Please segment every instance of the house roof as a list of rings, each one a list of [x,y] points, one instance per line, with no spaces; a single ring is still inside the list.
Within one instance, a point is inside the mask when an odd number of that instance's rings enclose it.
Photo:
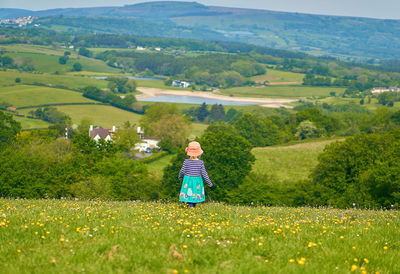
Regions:
[[[92,139],[96,137],[96,135],[100,135],[98,136],[104,139],[109,135],[110,135],[110,131],[109,129],[105,129],[101,127],[97,127],[91,131],[90,130],[90,134],[89,134]]]

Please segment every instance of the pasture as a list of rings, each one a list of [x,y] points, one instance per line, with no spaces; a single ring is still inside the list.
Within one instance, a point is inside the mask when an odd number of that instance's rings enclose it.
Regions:
[[[400,272],[399,211],[368,210],[354,209],[269,207],[261,206],[254,207],[226,205],[218,203],[205,203],[193,209],[186,208],[182,204],[132,201],[120,202],[102,201],[48,200],[22,200],[0,199],[0,267],[8,273],[156,273],[354,273],[396,273]]]
[[[112,73],[119,72],[119,70],[111,67],[104,63],[103,61],[85,57],[83,56],[71,57],[65,65],[59,64],[59,55],[50,55],[41,53],[23,52],[8,52],[5,54],[14,59],[17,63],[22,64],[26,59],[32,60],[32,63],[37,71],[50,73],[59,72],[65,72],[72,71],[72,67],[75,62],[81,63],[83,71],[104,72],[108,72]]]
[[[344,92],[345,88],[329,87],[322,87],[300,86],[281,86],[277,86],[255,87],[238,87],[222,90],[219,92],[222,94],[231,96],[248,97],[263,97],[286,98],[305,98],[310,97],[329,96],[332,91],[339,95],[340,95]]]
[[[295,144],[295,145],[278,146],[258,148],[254,148],[252,152],[256,159],[252,169],[253,172],[261,174],[266,174],[280,181],[296,182],[297,181],[307,179],[311,170],[318,164],[318,156],[323,150],[325,146],[337,140],[326,140],[324,141],[318,141]]]
[[[21,72],[13,70],[8,70],[6,71],[0,71],[0,86],[8,86],[16,84],[15,79],[20,78],[21,84],[29,85],[30,84],[40,84],[48,86],[52,86],[65,87],[71,89],[81,89],[87,86],[95,86],[99,88],[106,88],[108,83],[107,81],[103,80],[99,80],[88,77],[81,76],[77,75],[65,74],[58,75],[46,73],[33,73]]]
[[[5,101],[11,104],[15,107],[32,106],[44,104],[72,103],[79,103],[96,102],[94,101],[83,97],[81,93],[73,91],[62,89],[52,88],[40,86],[20,85],[15,86],[1,87],[0,90],[0,101]]]
[[[111,128],[113,125],[118,126],[122,126],[124,122],[128,121],[132,124],[137,124],[142,115],[137,114],[117,108],[112,106],[104,105],[65,105],[63,106],[55,106],[58,110],[70,116],[73,123],[79,125],[83,118],[87,118],[91,120],[94,125],[101,126],[107,128]],[[28,113],[32,109],[25,109],[21,111]]]
[[[50,123],[37,119],[26,118],[26,117],[13,116],[13,119],[17,121],[22,124],[21,125],[22,129],[27,130],[25,129],[29,129],[46,128],[51,125]]]
[[[271,69],[267,69],[267,73],[263,75],[259,75],[253,77],[250,79],[258,83],[263,83],[266,81],[277,84],[283,84],[288,83],[292,84],[299,85],[303,83],[303,79],[306,75],[302,73],[296,73],[290,72]]]

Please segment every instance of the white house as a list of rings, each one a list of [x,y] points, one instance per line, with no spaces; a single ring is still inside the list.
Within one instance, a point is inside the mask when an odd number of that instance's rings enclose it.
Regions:
[[[178,87],[187,88],[192,85],[191,84],[191,83],[185,81],[173,80],[172,84],[174,87]]]
[[[371,89],[371,93],[375,94],[379,94],[385,92],[389,92],[389,89],[388,88],[380,87],[376,87]]]
[[[144,130],[140,127],[138,127],[137,130],[137,134],[138,134],[141,141],[140,143],[136,143],[135,146],[135,150],[142,152],[149,148],[152,149],[154,148],[159,149],[158,142],[159,144],[159,140],[156,139],[151,137],[145,137],[144,134]]]
[[[112,141],[113,134],[116,132],[117,128],[114,126],[113,125],[112,129],[105,129],[99,126],[100,127],[93,128],[93,125],[90,125],[89,134],[90,138],[96,141],[97,143],[100,139],[104,139],[106,141]]]
[[[371,88],[371,93],[376,94],[378,94],[386,92],[398,92],[400,91],[398,87],[396,86],[391,87],[387,88],[383,87],[376,87],[372,89]]]

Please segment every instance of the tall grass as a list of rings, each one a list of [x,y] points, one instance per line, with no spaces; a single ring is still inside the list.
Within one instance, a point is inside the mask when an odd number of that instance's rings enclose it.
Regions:
[[[399,211],[378,211],[353,209],[339,210],[328,208],[246,207],[211,203],[206,203],[194,209],[187,209],[180,204],[132,201],[124,202],[79,201],[69,200],[14,200],[0,199],[0,265],[2,272],[13,273],[119,273],[326,273],[349,273],[354,270],[358,273],[398,273],[400,269],[398,259],[400,255]]]
[[[310,171],[318,164],[318,155],[322,152],[326,145],[337,140],[327,140],[325,141],[318,141],[310,142],[288,146],[279,146],[260,148],[254,148],[252,152],[256,158],[254,165],[252,170],[257,173],[267,174],[282,181],[287,181],[294,182],[308,178]]]

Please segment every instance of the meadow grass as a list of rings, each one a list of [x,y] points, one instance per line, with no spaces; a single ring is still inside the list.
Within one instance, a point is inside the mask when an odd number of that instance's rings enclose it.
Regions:
[[[94,125],[101,126],[107,128],[111,128],[113,125],[118,126],[123,126],[124,122],[128,121],[132,124],[138,124],[139,119],[143,116],[138,114],[120,109],[112,106],[102,105],[66,105],[64,106],[55,106],[58,110],[65,113],[71,117],[73,123],[79,125],[83,118],[87,118],[92,121]],[[24,109],[19,112],[28,113],[31,109]]]
[[[311,170],[318,164],[318,155],[322,152],[326,145],[337,140],[326,140],[324,141],[316,141],[284,146],[278,146],[258,148],[253,148],[252,153],[256,159],[252,169],[256,173],[269,175],[281,181],[295,182],[301,180],[307,179]]]
[[[42,128],[46,128],[51,125],[50,123],[37,119],[26,118],[26,117],[13,116],[13,119],[17,121],[22,124],[21,125],[22,129],[33,129]]]
[[[83,97],[81,93],[73,91],[62,89],[52,88],[40,86],[20,85],[15,86],[1,87],[0,90],[0,101],[5,101],[11,104],[15,107],[32,106],[44,104],[71,103],[77,103],[96,102],[94,101]]]
[[[253,207],[206,203],[192,209],[176,203],[143,202],[137,201],[116,202],[61,200],[20,200],[0,199],[0,267],[8,273],[204,273],[349,273],[354,269],[358,273],[396,273],[400,272],[399,211],[368,210],[354,209],[269,207],[261,206]]]
[[[264,83],[266,81],[279,83],[280,82],[296,82],[297,84],[301,84],[303,83],[303,79],[306,75],[302,73],[296,73],[271,69],[267,69],[267,73],[263,75],[261,75],[255,76],[251,78],[253,81],[260,83]]]
[[[351,102],[357,104],[361,103],[360,102],[361,98],[350,98],[332,97],[328,97],[317,101],[321,103],[336,104],[347,104]],[[371,98],[371,101],[368,105],[367,100],[368,99],[364,99],[365,103],[362,106],[367,109],[373,112],[374,112],[378,109],[384,107],[383,105],[379,104],[377,98]],[[394,102],[394,107],[393,105],[392,109],[400,109],[400,102]]]
[[[344,88],[330,87],[322,87],[300,86],[276,86],[256,87],[248,86],[246,87],[238,87],[222,90],[220,92],[225,95],[239,96],[246,97],[267,97],[290,98],[303,98],[317,96],[329,96],[330,92],[334,91],[339,95],[343,93],[345,89]]]
[[[163,157],[156,161],[146,164],[148,170],[150,174],[154,175],[156,178],[157,179],[161,180],[161,179],[163,175],[163,170],[166,166],[170,164],[171,160],[177,155],[170,154]]]
[[[209,125],[204,123],[192,123],[192,129],[190,133],[190,137],[192,138],[199,137],[202,135],[205,130]]]
[[[9,45],[2,45],[1,48],[5,48],[6,52],[20,53],[39,53],[49,55],[54,55],[63,56],[65,51],[69,51],[70,52],[72,56],[77,56],[77,55],[73,50],[64,48],[64,49],[49,47],[50,46],[27,44],[13,44]]]
[[[48,86],[60,86],[65,87],[71,89],[81,89],[88,86],[95,86],[99,88],[106,88],[108,83],[108,82],[104,80],[100,80],[82,76],[66,74],[58,75],[46,73],[33,73],[21,72],[13,70],[8,70],[6,71],[0,71],[0,86],[8,86],[16,84],[15,79],[20,78],[22,84],[42,84]]]
[[[103,61],[91,58],[80,56],[70,57],[65,65],[59,64],[59,55],[50,55],[41,53],[23,52],[8,52],[5,54],[20,62],[27,58],[31,58],[34,66],[37,71],[50,73],[59,72],[67,72],[72,70],[72,67],[75,62],[81,63],[83,71],[104,72],[119,72],[119,70],[111,67],[104,63]]]

